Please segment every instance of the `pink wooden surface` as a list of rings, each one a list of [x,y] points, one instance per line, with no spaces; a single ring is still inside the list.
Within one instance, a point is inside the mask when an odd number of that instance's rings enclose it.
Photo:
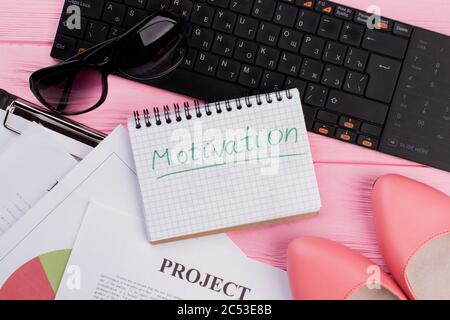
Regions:
[[[400,159],[310,134],[310,138],[323,204],[323,208],[318,216],[310,219],[269,227],[243,231],[230,234],[234,241],[250,256],[283,268],[285,267],[285,251],[289,242],[300,235],[318,235],[338,241],[362,253],[383,266],[371,221],[370,196],[370,186],[377,177],[386,173],[396,172],[429,183],[450,195],[450,174],[437,170],[428,168]],[[0,5],[0,87],[35,102],[35,100],[28,88],[28,77],[32,71],[56,62],[48,56],[64,0],[42,0],[38,1],[22,0],[1,0]],[[146,106],[158,106],[171,101],[176,102],[184,101],[186,97],[110,76],[109,81],[109,95],[105,104],[99,109],[76,119],[98,129],[109,133],[118,123],[125,123],[132,110]],[[450,35],[450,0],[339,0],[339,2],[364,10],[370,5],[379,5],[382,15]]]

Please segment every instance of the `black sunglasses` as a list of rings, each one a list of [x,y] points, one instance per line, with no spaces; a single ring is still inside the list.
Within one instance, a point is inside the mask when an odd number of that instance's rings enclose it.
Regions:
[[[107,76],[112,73],[132,80],[143,81],[153,80],[165,76],[181,64],[185,56],[187,48],[186,32],[178,16],[169,12],[158,12],[146,18],[124,34],[101,43],[57,65],[41,69],[33,73],[30,77],[30,89],[39,101],[50,110],[63,115],[75,115],[88,112],[98,107],[105,101],[107,94]]]

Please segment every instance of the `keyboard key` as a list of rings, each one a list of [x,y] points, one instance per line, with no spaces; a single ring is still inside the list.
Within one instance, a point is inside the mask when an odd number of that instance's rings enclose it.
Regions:
[[[348,44],[354,46],[359,46],[363,37],[364,33],[364,27],[354,23],[349,22],[345,22],[343,28],[342,33],[340,37],[340,41],[346,44]]]
[[[107,2],[105,8],[102,20],[107,23],[117,25],[117,26],[121,26],[123,22],[126,10],[126,6],[112,2]]]
[[[325,48],[323,58],[324,61],[339,65],[341,65],[344,63],[346,51],[347,51],[347,47],[344,45],[334,42],[328,42]]]
[[[88,23],[85,38],[88,41],[94,43],[99,43],[105,41],[107,38],[109,27],[107,24],[92,20]]]
[[[317,121],[314,125],[314,127],[313,131],[322,135],[330,137],[334,136],[334,135],[336,128],[330,125],[325,124],[318,122]]]
[[[299,7],[310,8],[314,8],[315,2],[315,0],[296,0],[296,5],[301,6]]]
[[[139,8],[145,8],[147,0],[124,0],[125,4],[128,5]],[[153,0],[149,0],[151,1]]]
[[[381,125],[384,124],[389,107],[387,105],[383,104],[347,93],[332,89],[330,93],[326,106],[327,109],[349,116],[373,122]]]
[[[233,11],[244,14],[249,14],[252,8],[253,4],[253,0],[237,0],[235,1],[231,1],[229,8]]]
[[[287,77],[284,85],[284,89],[287,89],[296,88],[300,91],[300,95],[303,99],[304,93],[305,95],[307,83],[304,81],[297,78],[289,77]]]
[[[324,64],[318,61],[306,58],[304,58],[302,66],[300,72],[300,77],[307,80],[318,83],[320,81],[320,77],[322,73],[323,65]]]
[[[340,117],[339,121],[339,125],[344,128],[357,131],[359,128],[361,124],[361,121],[353,119],[354,118],[344,117]]]
[[[390,34],[378,31],[367,29],[363,40],[362,47],[369,50],[399,59],[401,59],[404,57],[408,44],[407,40]]]
[[[336,114],[321,110],[319,110],[316,117],[317,117],[318,120],[329,123],[334,124],[336,124],[338,120],[338,115],[336,115]]]
[[[219,31],[225,32],[227,33],[231,33],[233,32],[237,17],[237,15],[228,11],[217,9],[213,24],[213,28]]]
[[[397,35],[402,36],[409,38],[411,36],[412,32],[412,26],[401,23],[396,22],[393,28],[393,33]]]
[[[320,16],[318,13],[306,10],[300,10],[299,16],[295,26],[296,26],[296,28],[302,31],[309,33],[315,33],[320,22]]]
[[[105,2],[102,0],[83,0],[83,6],[80,6],[81,12],[81,16],[84,17],[96,19],[100,19]],[[67,7],[71,5],[77,5],[78,1],[70,0],[72,1],[66,1],[64,7],[63,12],[67,12]]]
[[[229,4],[230,1],[228,0],[207,0],[208,3],[213,5],[216,6],[224,8],[227,8]]]
[[[199,3],[195,3],[191,14],[191,22],[202,26],[207,27],[211,26],[214,14],[214,8],[205,4]]]
[[[278,47],[282,49],[297,53],[299,50],[301,43],[303,35],[299,32],[285,28],[281,31],[280,38],[280,39],[278,43]]]
[[[83,52],[95,45],[96,44],[85,41],[79,41],[75,49],[75,54],[78,54]]]
[[[265,71],[262,78],[260,88],[261,88],[263,92],[272,92],[281,90],[282,87],[284,82],[285,76],[282,75],[278,73],[270,71]]]
[[[183,61],[183,62],[180,67],[181,67],[188,70],[192,70],[194,66],[196,59],[197,55],[197,51],[189,48]]]
[[[190,45],[195,48],[200,49],[208,52],[212,44],[214,36],[214,32],[210,29],[202,28],[197,26],[193,28],[190,41]]]
[[[278,38],[281,28],[273,24],[262,22],[259,27],[257,35],[256,40],[261,43],[273,46],[277,44],[278,40]]]
[[[382,128],[368,123],[363,123],[361,127],[360,131],[366,134],[377,137],[381,136],[382,130]]]
[[[198,55],[197,61],[195,67],[195,71],[206,75],[213,76],[215,75],[219,59],[218,57],[208,53],[201,52]]]
[[[231,57],[233,52],[236,40],[233,36],[217,33],[215,37],[214,43],[212,49],[213,53],[228,57]]]
[[[377,149],[379,141],[377,139],[363,135],[359,135],[358,138],[357,143],[358,145],[366,147],[370,149]]]
[[[238,82],[239,83],[245,86],[253,88],[257,88],[258,87],[263,73],[261,68],[256,67],[248,65],[243,65],[240,74]]]
[[[126,29],[115,26],[111,26],[108,37],[109,38],[117,37],[125,33],[126,31]]]
[[[314,36],[306,35],[304,38],[303,43],[301,49],[301,54],[307,56],[318,59],[320,59],[322,55],[323,48],[325,44],[325,41],[320,38]]]
[[[170,9],[177,13],[181,15],[181,17],[187,21],[190,17],[192,10],[193,6],[193,2],[190,0],[172,0],[171,2]],[[153,0],[149,0],[149,4],[154,1]]]
[[[378,55],[372,54],[368,66],[367,71],[370,75],[370,79],[366,94],[367,97],[387,103],[390,103],[396,86],[401,67],[401,63],[399,61]]]
[[[312,105],[318,107],[322,107],[325,105],[326,101],[326,97],[328,92],[328,88],[319,85],[313,84],[309,84],[307,88],[306,92],[304,96],[304,102],[310,105]]]
[[[380,21],[378,25],[379,26],[370,26],[370,25],[373,21],[371,17],[373,15],[370,13],[358,11],[355,15],[354,17],[354,21],[367,27],[368,25],[368,21],[370,21],[369,26],[373,29],[378,29],[386,31],[391,31],[393,22],[390,20],[383,17],[380,17]]]
[[[275,70],[277,65],[278,60],[280,53],[280,51],[266,46],[260,46],[258,52],[256,60],[256,65],[257,65],[266,69]]]
[[[353,19],[354,11],[353,9],[339,5],[337,5],[334,13],[335,16],[345,20],[351,20]]]
[[[65,60],[73,56],[75,52],[75,48],[77,44],[77,40],[74,38],[59,34],[55,38],[55,39],[51,53],[51,56],[58,59],[63,60]]]
[[[357,134],[351,131],[339,128],[338,128],[335,135],[336,137],[337,138],[343,141],[349,142],[353,143],[356,142]]]
[[[294,23],[295,24],[298,11],[298,8],[289,4],[279,3],[276,8],[276,10],[273,21],[279,24],[289,27],[293,27]]]
[[[236,82],[238,77],[241,65],[241,64],[233,60],[229,59],[222,58],[219,63],[218,69],[217,72],[217,77],[221,79],[233,82]]]
[[[343,23],[339,20],[331,17],[325,16],[321,19],[317,35],[334,40],[337,40],[339,36],[342,24]]]
[[[354,48],[350,48],[347,53],[346,59],[345,62],[345,67],[355,70],[360,71],[364,71],[366,66],[369,54],[367,51],[362,50]]]
[[[321,83],[327,86],[333,87],[339,89],[341,88],[345,77],[346,71],[345,69],[338,67],[330,65],[326,65],[322,78]]]
[[[278,67],[278,71],[291,76],[297,76],[298,73],[300,69],[301,63],[302,60],[300,56],[284,52],[281,55],[280,61]]]
[[[363,95],[367,84],[368,79],[367,75],[352,71],[348,71],[346,79],[344,86],[345,91],[359,95]]]
[[[360,11],[356,11],[355,15],[354,16],[354,21],[359,24],[361,24],[365,26],[367,26],[367,22],[371,15],[371,14],[364,12]]]
[[[148,16],[148,12],[144,10],[129,7],[127,13],[125,17],[124,26],[126,28],[130,28],[134,26],[139,22]]]
[[[253,40],[255,37],[258,26],[258,21],[255,19],[243,16],[239,16],[237,21],[236,26],[234,33],[237,36],[243,38]]]
[[[82,27],[78,29],[76,28],[69,29],[69,28],[66,23],[66,18],[61,18],[60,24],[59,27],[59,31],[64,34],[71,37],[75,37],[81,39],[83,39],[87,28],[88,23],[88,19],[82,17],[80,23],[81,21],[80,27]],[[63,15],[67,17],[69,16],[65,15]]]
[[[333,12],[335,5],[332,3],[328,1],[325,1],[319,0],[316,2],[315,9],[317,11],[327,14],[333,14]]]
[[[256,43],[243,40],[238,40],[236,46],[234,57],[238,60],[249,63],[253,63],[254,62],[257,50],[258,47]]]
[[[170,6],[170,0],[148,0],[148,2],[147,9],[151,11],[155,12],[163,10],[168,10]]]
[[[392,31],[393,26],[394,22],[393,21],[386,18],[381,17],[378,26],[375,28],[377,29],[385,31]]]
[[[273,17],[276,5],[277,4],[275,0],[256,0],[252,10],[252,16],[257,17],[257,18],[270,21]]]

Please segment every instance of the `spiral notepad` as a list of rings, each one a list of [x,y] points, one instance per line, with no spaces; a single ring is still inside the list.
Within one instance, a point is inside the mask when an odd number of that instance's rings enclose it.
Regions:
[[[281,221],[318,212],[321,204],[298,90],[294,89],[285,91],[204,104],[198,103],[158,107],[136,111],[128,124],[130,136],[145,212],[145,218],[149,240],[155,243],[232,230],[241,227]]]

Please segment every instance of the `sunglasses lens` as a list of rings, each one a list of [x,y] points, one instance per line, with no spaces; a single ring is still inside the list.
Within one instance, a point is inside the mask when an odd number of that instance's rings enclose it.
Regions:
[[[157,16],[151,20],[134,35],[129,38],[124,44],[121,51],[118,56],[118,63],[120,71],[133,78],[140,80],[148,80],[157,78],[171,71],[181,63],[184,57],[186,50],[186,40],[180,25],[175,21],[161,16]]]
[[[62,67],[60,72],[56,71],[40,79],[37,85],[38,90],[40,95],[54,111],[63,114],[68,115],[81,113],[89,109],[93,106],[101,99],[103,84],[103,75],[98,71],[88,67],[80,67],[82,68],[63,69]]]

